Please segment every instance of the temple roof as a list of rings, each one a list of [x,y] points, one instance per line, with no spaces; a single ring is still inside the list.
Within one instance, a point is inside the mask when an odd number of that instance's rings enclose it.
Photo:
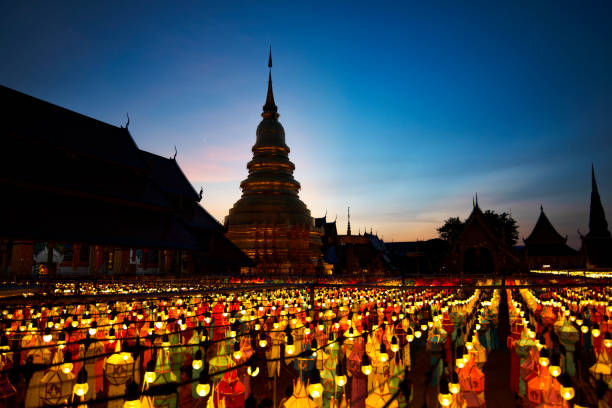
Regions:
[[[527,246],[538,245],[565,245],[567,238],[562,237],[555,229],[545,214],[542,206],[541,209],[540,215],[531,233],[524,241]]]
[[[0,200],[0,238],[18,240],[73,242],[122,247],[170,248],[187,249],[202,253],[212,263],[250,265],[249,259],[223,236],[222,226],[198,204],[198,196],[175,161],[139,150],[127,129],[108,124],[5,87],[0,86],[0,101],[4,107],[2,113],[5,130],[3,144],[6,154],[0,162],[0,188],[5,199]],[[224,256],[210,251],[214,246],[224,250]]]
[[[166,158],[143,150],[139,150],[140,154],[150,170],[150,175],[158,185],[162,188],[164,192],[179,195],[194,200],[199,200],[199,196],[178,165],[175,159]]]
[[[128,167],[139,170],[144,170],[145,166],[140,157],[139,150],[127,129],[114,126],[0,85],[1,98],[10,104],[3,104],[3,114],[5,119],[2,126],[7,133],[18,134],[21,139],[50,149],[50,153],[59,149],[67,153],[75,154],[102,162],[111,163],[115,166]]]

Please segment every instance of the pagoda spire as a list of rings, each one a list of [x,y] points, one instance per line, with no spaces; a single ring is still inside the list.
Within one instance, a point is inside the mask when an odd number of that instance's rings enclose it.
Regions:
[[[350,206],[348,206],[348,216],[347,231],[347,235],[349,236],[351,235],[350,218]]]
[[[592,165],[592,186],[589,221],[589,232],[586,237],[610,237],[611,235],[608,229],[608,225],[598,189],[593,164]]]
[[[277,107],[275,104],[273,92],[271,73],[272,61],[271,47],[270,47],[268,64],[269,70],[269,76],[267,94],[265,105],[263,106],[263,110],[262,117],[267,118],[272,118],[276,119],[280,116],[277,112]]]

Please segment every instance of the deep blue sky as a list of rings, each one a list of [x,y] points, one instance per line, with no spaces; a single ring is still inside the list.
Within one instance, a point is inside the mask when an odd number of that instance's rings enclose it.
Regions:
[[[177,159],[195,187],[205,186],[204,206],[221,221],[240,194],[239,183],[244,178],[266,90],[268,44],[273,46],[275,95],[302,190],[301,196],[315,216],[337,214],[340,231],[346,227],[346,207],[350,204],[353,231],[371,227],[388,241],[424,239],[437,235],[435,229],[446,217],[470,215],[472,195],[478,191],[481,207],[511,212],[520,224],[521,237],[526,237],[537,219],[540,203],[560,233],[569,235],[569,243],[578,246],[577,229],[587,232],[591,161],[595,163],[602,198],[608,217],[612,217],[612,28],[612,7],[610,1],[490,2],[434,2],[392,5],[385,2],[315,2],[231,2],[184,3],[113,2],[4,2],[0,10],[0,83],[116,125],[125,123],[125,112],[130,112],[132,135],[141,148],[169,157],[178,148]]]

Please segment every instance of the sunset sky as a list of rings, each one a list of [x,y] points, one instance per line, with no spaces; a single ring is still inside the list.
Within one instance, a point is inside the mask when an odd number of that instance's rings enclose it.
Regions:
[[[221,222],[239,196],[266,93],[268,46],[272,44],[274,93],[304,201],[314,216],[338,217],[339,231],[346,231],[346,207],[350,206],[352,231],[375,230],[388,242],[435,238],[437,228],[448,216],[468,217],[476,191],[482,208],[510,212],[519,223],[521,237],[527,237],[543,206],[550,220],[574,248],[579,246],[577,230],[588,232],[591,162],[595,164],[602,201],[610,223],[612,216],[612,2],[600,1],[425,2],[303,2],[72,2],[4,2],[0,16],[0,84],[115,125],[124,125],[127,111],[131,117],[129,130],[140,148],[168,157],[178,148],[177,160],[196,189],[204,188],[203,206]]]

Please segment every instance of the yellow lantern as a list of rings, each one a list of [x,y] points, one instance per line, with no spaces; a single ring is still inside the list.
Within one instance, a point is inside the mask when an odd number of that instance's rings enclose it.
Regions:
[[[196,387],[196,391],[197,395],[201,397],[205,397],[209,394],[211,387],[210,382],[208,376],[208,372],[205,370],[200,373],[199,382],[197,386]]]
[[[156,378],[155,366],[156,364],[155,358],[154,356],[147,364],[144,379],[146,383],[150,384],[154,382]],[[197,352],[196,354],[196,359],[197,357]],[[200,362],[201,364],[201,359]]]
[[[366,352],[364,352],[362,359],[362,364],[361,369],[363,374],[367,376],[369,376],[372,372],[371,360],[370,359]]]
[[[247,374],[251,376],[252,377],[256,377],[259,373],[259,367],[257,366],[251,366],[251,365],[247,367]]]
[[[379,357],[381,362],[384,363],[388,361],[388,354],[386,351],[386,346],[384,342],[382,342],[380,346],[380,352]]]
[[[198,349],[195,354],[192,364],[193,369],[198,370],[202,367],[203,363],[202,358],[202,354],[201,350]]]
[[[321,383],[320,373],[316,366],[312,371],[309,379],[308,392],[313,399],[317,399],[321,397],[323,393],[323,387]]]
[[[563,399],[564,399],[567,401],[571,400],[575,395],[575,391],[574,391],[573,387],[565,387],[561,386],[560,389],[560,393]]]
[[[438,396],[438,400],[441,406],[446,407],[450,406],[452,402],[452,396],[449,389],[449,385],[446,379],[442,379],[440,382],[440,391]]]
[[[88,377],[87,372],[85,369],[84,364],[78,374],[77,380],[73,388],[73,393],[79,397],[82,397],[86,395],[89,389],[87,381]]]
[[[551,365],[550,367],[549,365],[549,370],[550,374],[554,377],[558,377],[561,373],[561,369],[559,366],[555,365]]]
[[[290,356],[294,354],[295,350],[295,346],[292,344],[288,344],[287,346],[286,344],[285,350],[286,354]]]
[[[391,350],[393,353],[397,353],[399,349],[399,346],[397,337],[394,335],[391,340]]]

